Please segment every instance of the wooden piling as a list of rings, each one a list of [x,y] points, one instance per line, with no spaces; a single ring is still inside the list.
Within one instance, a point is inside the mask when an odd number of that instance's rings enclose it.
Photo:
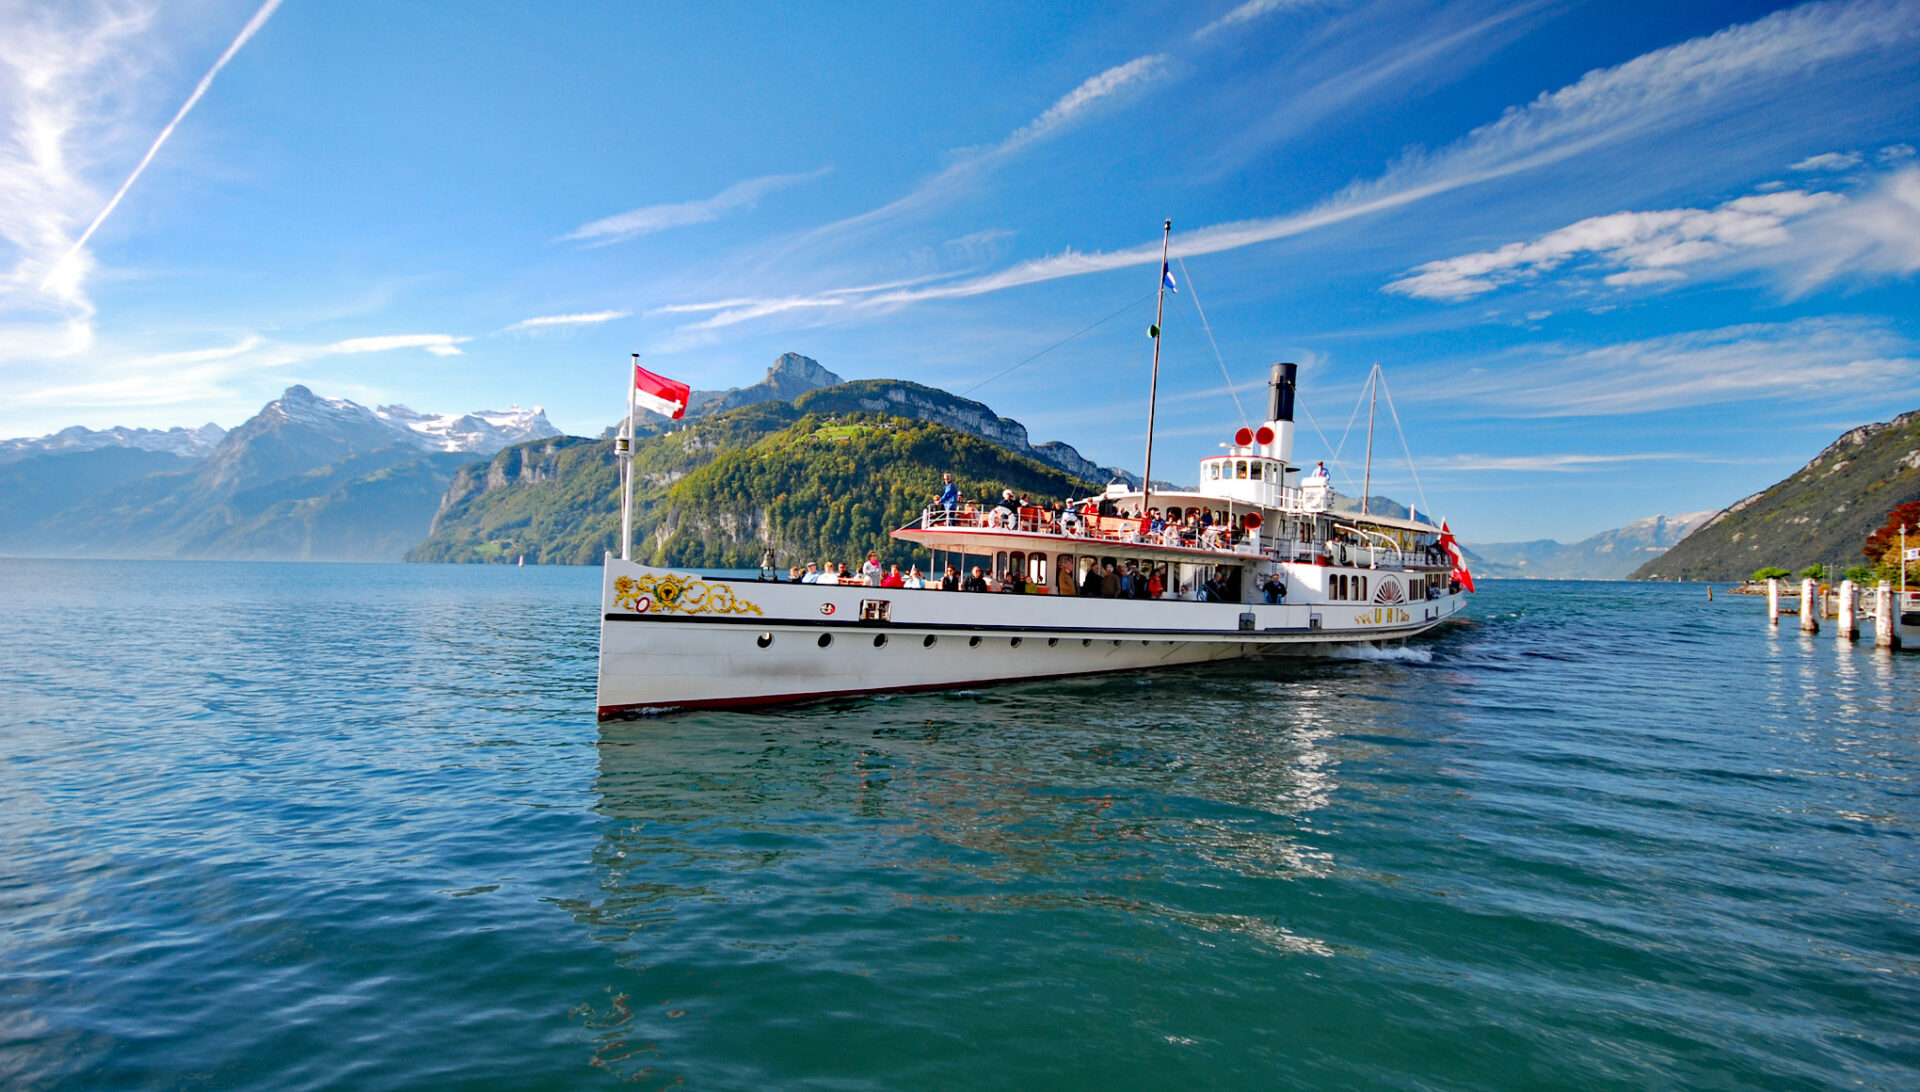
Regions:
[[[1875,645],[1880,648],[1899,649],[1901,642],[1895,628],[1894,602],[1890,582],[1883,581],[1878,584],[1876,592],[1875,617]]]
[[[1800,600],[1800,630],[1806,634],[1815,634],[1819,632],[1818,609],[1816,598],[1818,593],[1815,579],[1807,578],[1802,581]]]
[[[1839,586],[1837,614],[1837,627],[1836,634],[1838,638],[1850,641],[1857,639],[1857,611],[1856,607],[1857,589],[1852,580],[1843,580]]]
[[[1767,582],[1768,619],[1770,626],[1777,626],[1779,618],[1779,582],[1777,578],[1769,578]]]

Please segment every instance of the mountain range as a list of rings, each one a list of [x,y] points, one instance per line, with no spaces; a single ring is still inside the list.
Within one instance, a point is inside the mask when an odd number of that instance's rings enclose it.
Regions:
[[[538,408],[439,415],[399,406],[367,407],[293,386],[236,429],[67,429],[47,436],[0,441],[0,553],[74,556],[358,560],[593,562],[616,545],[618,487],[611,428],[598,439],[561,436]],[[1096,464],[1065,443],[1033,444],[1025,426],[975,401],[908,381],[842,379],[810,358],[788,352],[750,387],[695,392],[684,420],[642,416],[635,430],[637,554],[668,565],[752,565],[766,549],[794,558],[891,548],[886,532],[912,516],[950,469],[970,497],[1009,488],[1045,497],[1085,495],[1116,479],[1137,487],[1138,476]],[[1535,578],[1737,579],[1759,565],[1858,561],[1859,544],[1894,504],[1920,496],[1920,412],[1848,431],[1792,478],[1719,512],[1650,517],[1570,545],[1551,540],[1477,544],[1468,551],[1478,575]],[[1370,511],[1406,514],[1392,499],[1375,497]]]
[[[1717,513],[1705,511],[1678,515],[1651,516],[1570,544],[1549,539],[1520,542],[1476,543],[1471,550],[1480,560],[1473,572],[1490,577],[1529,579],[1623,579],[1636,569],[1666,552]]]
[[[32,441],[14,441],[9,450],[27,453],[0,465],[0,552],[80,556],[334,560],[396,560],[423,537],[454,473],[461,465],[515,443],[559,435],[540,410],[512,409],[460,415],[425,415],[401,406],[366,407],[292,386],[246,422],[205,446],[213,430],[68,430]]]

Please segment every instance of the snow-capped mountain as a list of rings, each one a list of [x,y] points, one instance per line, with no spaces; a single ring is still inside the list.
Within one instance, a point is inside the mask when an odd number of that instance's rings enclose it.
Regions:
[[[124,448],[164,452],[190,459],[199,459],[209,455],[226,435],[226,430],[212,422],[195,428],[174,427],[166,430],[118,427],[102,430],[73,426],[45,436],[0,440],[0,465],[40,455],[60,455],[107,448]]]
[[[403,405],[379,406],[373,411],[376,417],[409,431],[429,450],[489,455],[514,444],[557,436],[561,433],[548,422],[541,407],[526,409],[514,405],[504,410],[484,410],[462,415],[420,413]]]
[[[460,452],[486,456],[517,443],[561,435],[545,418],[543,408],[524,409],[516,405],[504,410],[482,410],[467,414],[424,414],[403,405],[381,406],[371,409],[347,399],[318,396],[302,385],[290,386],[279,398],[269,403],[243,428],[277,420],[304,426],[325,435],[365,441],[385,435],[388,443],[406,445],[425,451]]]

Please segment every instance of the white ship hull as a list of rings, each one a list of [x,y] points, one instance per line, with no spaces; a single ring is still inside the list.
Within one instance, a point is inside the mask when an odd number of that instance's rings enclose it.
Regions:
[[[1183,665],[1346,643],[1400,640],[1420,634],[1448,620],[1465,605],[1462,594],[1388,605],[1357,603],[1274,604],[1102,599],[1055,595],[973,593],[711,579],[609,558],[604,571],[597,706],[601,717],[655,710],[769,704],[844,695],[950,687]]]

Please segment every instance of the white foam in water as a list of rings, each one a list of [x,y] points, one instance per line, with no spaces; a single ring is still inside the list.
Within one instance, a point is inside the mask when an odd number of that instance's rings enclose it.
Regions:
[[[1336,645],[1328,648],[1325,654],[1332,658],[1373,661],[1389,661],[1430,663],[1432,659],[1432,649],[1421,647],[1396,646],[1378,647],[1364,643]]]

